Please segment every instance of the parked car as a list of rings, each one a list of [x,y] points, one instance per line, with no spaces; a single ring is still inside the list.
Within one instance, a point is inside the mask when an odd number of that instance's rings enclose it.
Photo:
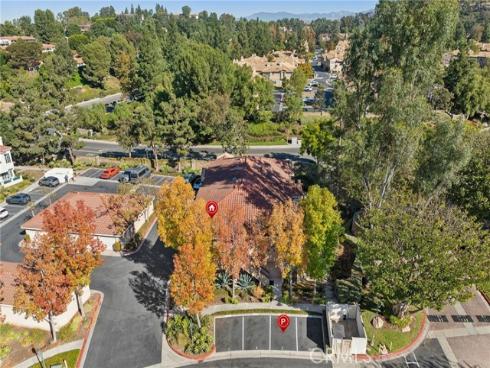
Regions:
[[[307,87],[304,88],[304,91],[307,92],[312,92],[313,91],[312,87],[307,86]]]
[[[6,209],[2,207],[0,207],[0,220],[2,220],[8,217],[9,213],[8,213],[7,209]]]
[[[109,179],[113,177],[119,173],[120,171],[121,170],[117,167],[109,167],[111,168],[106,168],[101,174],[99,177],[101,179]]]
[[[52,187],[56,187],[60,184],[60,180],[56,177],[52,176],[47,176],[49,177],[44,177],[39,180],[39,185],[41,186]]]
[[[123,175],[117,180],[122,183],[136,183],[140,182],[143,178],[149,177],[151,176],[151,172],[149,168],[143,165],[141,165],[134,168],[129,169],[124,171]]]
[[[25,205],[31,201],[31,196],[25,193],[17,193],[17,194],[10,196],[6,198],[6,201],[8,204]]]

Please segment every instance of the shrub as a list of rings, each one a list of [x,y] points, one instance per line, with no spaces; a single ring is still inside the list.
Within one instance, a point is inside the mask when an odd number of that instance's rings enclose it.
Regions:
[[[116,241],[113,245],[113,250],[116,252],[120,252],[122,249],[122,245],[120,241]]]
[[[252,137],[276,136],[280,135],[279,131],[279,125],[271,122],[266,122],[262,123],[256,123],[248,124],[248,135]]]
[[[31,240],[31,236],[30,238],[29,234],[26,233],[23,238],[23,240],[25,243],[29,243]]]
[[[210,350],[213,343],[213,339],[208,329],[204,326],[195,330],[194,330],[189,343],[185,346],[185,351],[194,354],[198,354],[206,352]]]
[[[247,291],[251,289],[255,286],[255,284],[252,278],[249,274],[243,273],[241,274],[240,274],[238,282],[238,288],[243,290]]]
[[[412,318],[410,315],[400,318],[396,316],[392,315],[389,318],[390,323],[396,326],[401,329],[402,329],[411,324]]]
[[[257,286],[252,289],[252,293],[253,297],[257,299],[261,299],[264,295],[265,292],[264,289],[259,286]]]
[[[223,289],[228,288],[231,282],[231,279],[229,275],[224,271],[222,271],[218,273],[215,284],[217,288],[219,288]]]
[[[238,299],[236,297],[234,298],[230,296],[226,296],[225,299],[225,303],[228,304],[238,304]]]
[[[11,351],[11,347],[7,345],[2,345],[4,346],[0,346],[0,360],[3,359],[8,356]]]

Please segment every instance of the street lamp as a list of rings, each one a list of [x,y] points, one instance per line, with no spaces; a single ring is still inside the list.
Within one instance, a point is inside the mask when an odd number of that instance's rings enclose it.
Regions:
[[[35,354],[38,361],[42,368],[46,368],[46,365],[45,365],[42,351],[39,350],[39,351],[34,347],[32,347],[32,352]]]

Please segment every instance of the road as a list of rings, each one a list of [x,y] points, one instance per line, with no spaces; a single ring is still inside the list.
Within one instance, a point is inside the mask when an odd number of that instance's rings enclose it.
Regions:
[[[127,155],[127,151],[116,142],[81,139],[84,145],[82,148],[75,151],[75,155],[90,156],[100,156],[109,155],[118,156]],[[298,158],[300,155],[300,147],[295,145],[285,145],[281,146],[253,146],[249,147],[247,153],[254,155],[270,155],[286,158],[290,156]],[[201,153],[202,156],[206,156],[210,154],[218,155],[224,152],[221,146],[195,146],[191,148],[193,152]],[[142,145],[137,148],[143,149],[147,147],[146,146]]]
[[[73,105],[70,105],[66,106],[66,109],[69,110],[74,107],[85,108],[91,107],[98,104],[105,104],[103,105],[109,104],[120,101],[123,97],[123,93],[117,93],[110,95],[106,96],[89,100],[83,101]]]

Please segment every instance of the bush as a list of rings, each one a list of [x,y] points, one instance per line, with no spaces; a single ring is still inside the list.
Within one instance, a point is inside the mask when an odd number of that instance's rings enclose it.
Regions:
[[[220,271],[222,272],[219,272],[216,278],[215,284],[217,288],[225,289],[228,288],[231,282],[231,279],[229,275],[224,271]]]
[[[257,286],[252,289],[252,293],[253,297],[260,300],[264,295],[265,292],[264,289],[259,286]]]
[[[226,304],[238,304],[239,301],[236,297],[234,298],[230,296],[226,296],[225,299],[224,298]]]
[[[7,345],[2,345],[4,346],[0,346],[0,360],[3,359],[8,356],[11,351],[11,347]]]
[[[248,125],[248,135],[252,137],[256,137],[261,138],[267,136],[280,136],[279,127],[280,127],[278,124],[270,122],[265,122],[263,123],[253,123]]]
[[[238,285],[237,285],[239,289],[247,291],[251,289],[255,286],[255,284],[252,278],[249,274],[243,273],[241,274],[240,274],[238,282]]]
[[[120,252],[122,249],[122,245],[120,241],[116,241],[113,245],[113,247],[112,245],[114,251],[116,252]]]
[[[194,331],[190,339],[190,342],[185,346],[185,351],[194,354],[198,354],[206,352],[210,350],[213,343],[213,339],[207,328],[204,326]]]
[[[412,318],[410,315],[400,318],[396,316],[392,315],[389,318],[390,323],[396,326],[401,329],[402,329],[411,324]]]

